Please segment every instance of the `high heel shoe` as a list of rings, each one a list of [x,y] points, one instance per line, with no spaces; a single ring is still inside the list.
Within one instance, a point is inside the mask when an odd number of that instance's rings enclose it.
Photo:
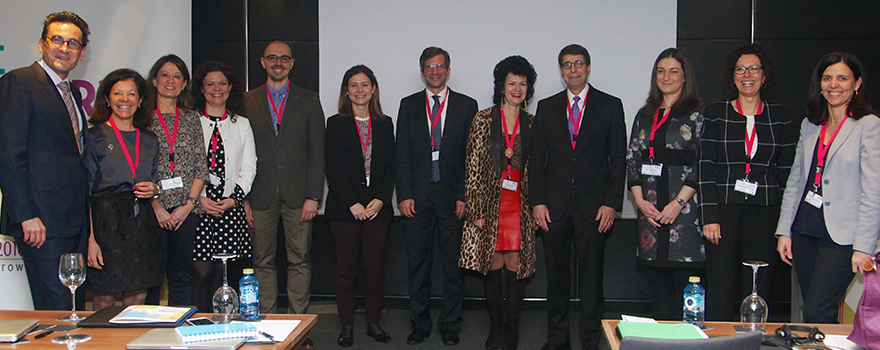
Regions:
[[[367,335],[374,339],[378,342],[384,343],[388,343],[391,341],[391,337],[388,333],[381,329],[381,327],[377,324],[368,324]]]
[[[342,330],[337,341],[337,345],[346,348],[353,346],[353,326],[348,326],[343,326]]]

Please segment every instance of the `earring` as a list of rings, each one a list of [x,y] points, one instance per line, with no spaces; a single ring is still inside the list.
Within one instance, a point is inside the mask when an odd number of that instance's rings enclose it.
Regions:
[[[855,94],[858,95],[858,90],[855,90]]]

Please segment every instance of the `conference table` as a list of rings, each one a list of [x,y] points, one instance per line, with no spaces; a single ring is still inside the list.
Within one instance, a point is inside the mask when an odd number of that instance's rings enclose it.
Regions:
[[[82,328],[69,333],[54,333],[41,339],[34,339],[34,335],[26,336],[30,343],[13,345],[8,343],[0,343],[0,349],[65,349],[64,345],[54,344],[50,340],[57,335],[78,333],[90,335],[92,340],[77,344],[76,349],[125,349],[126,344],[137,338],[152,328]],[[317,315],[309,314],[266,314],[266,320],[300,320],[299,324],[283,342],[277,342],[273,345],[244,345],[238,349],[250,350],[271,349],[296,349],[309,335],[312,328],[317,321]],[[38,319],[41,324],[72,324],[67,322],[57,321],[58,318],[70,315],[71,311],[12,311],[0,310],[0,320],[21,319]],[[212,313],[197,313],[191,317],[213,317]],[[78,312],[78,314],[91,315],[91,311]]]
[[[705,325],[713,328],[703,331],[710,337],[716,337],[732,335],[736,334],[734,327],[742,324],[739,322],[705,322]],[[610,349],[615,350],[619,350],[621,341],[616,331],[617,325],[622,320],[617,320],[603,319],[602,324],[603,330]],[[818,327],[818,329],[827,335],[849,335],[854,327],[850,324],[796,324],[812,327]],[[774,333],[777,328],[782,326],[784,323],[767,323],[765,326],[765,333]],[[660,323],[682,323],[674,321],[657,321]],[[797,334],[806,336],[805,332],[796,332]]]

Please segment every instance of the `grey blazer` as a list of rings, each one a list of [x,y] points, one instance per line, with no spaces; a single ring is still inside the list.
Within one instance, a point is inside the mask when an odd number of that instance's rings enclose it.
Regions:
[[[857,120],[850,118],[844,123],[830,148],[826,157],[826,164],[822,179],[825,223],[833,242],[842,245],[853,245],[853,249],[870,254],[874,252],[880,226],[880,119],[874,115],[867,115]],[[821,128],[805,118],[802,123],[800,137],[797,145],[795,158],[783,197],[780,217],[775,236],[791,236],[791,227],[804,193],[806,182],[814,179],[815,174],[808,174]]]

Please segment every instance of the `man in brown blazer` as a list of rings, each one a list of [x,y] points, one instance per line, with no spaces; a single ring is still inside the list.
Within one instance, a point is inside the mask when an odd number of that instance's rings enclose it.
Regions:
[[[249,223],[253,228],[253,260],[256,276],[261,286],[260,303],[262,313],[275,313],[277,294],[275,260],[277,230],[280,222],[283,226],[288,262],[287,294],[289,299],[288,313],[306,313],[308,308],[311,273],[310,257],[311,239],[311,221],[316,215],[324,191],[324,114],[317,94],[294,85],[287,77],[294,64],[290,47],[282,41],[273,41],[266,48],[260,61],[268,76],[267,83],[250,91],[245,94],[246,115],[250,121],[254,136],[257,156],[257,174],[245,206]]]

